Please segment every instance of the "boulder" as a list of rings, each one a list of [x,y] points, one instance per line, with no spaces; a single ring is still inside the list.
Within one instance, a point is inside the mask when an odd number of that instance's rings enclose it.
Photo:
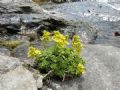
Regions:
[[[119,61],[120,55],[120,49],[116,47],[112,46],[96,45],[87,45],[83,51],[82,53],[83,53],[84,58],[86,61],[86,74],[84,76],[84,80],[81,85],[82,85],[83,89],[84,90],[89,90],[87,89],[92,90],[119,90],[120,88],[120,75],[119,77],[120,73],[120,59]]]
[[[42,83],[43,78],[42,74],[41,76],[40,73],[38,71],[31,69],[25,66],[24,67],[24,63],[21,63],[19,59],[7,56],[4,55],[0,53],[0,90],[37,90],[37,89],[42,87],[43,85],[43,81]]]
[[[33,77],[32,73],[24,68],[25,67],[20,66],[15,69],[5,74],[2,74],[0,77],[0,90],[37,90],[36,81]]]

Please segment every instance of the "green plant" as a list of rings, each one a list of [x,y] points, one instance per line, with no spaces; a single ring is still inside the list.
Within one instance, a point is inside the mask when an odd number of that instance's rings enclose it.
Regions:
[[[47,72],[52,71],[51,74],[51,76],[56,76],[62,78],[64,78],[68,76],[72,76],[75,77],[84,73],[85,71],[84,63],[85,65],[85,63],[82,57],[80,56],[81,48],[83,48],[83,46],[80,40],[79,36],[75,35],[76,36],[73,36],[71,47],[70,44],[68,41],[68,35],[64,36],[64,35],[57,31],[54,31],[54,35],[52,37],[51,34],[49,32],[45,31],[44,32],[44,33],[41,40],[42,40],[44,47],[44,49],[42,50],[37,49],[33,47],[30,47],[28,51],[28,56],[35,59],[35,65],[36,69],[37,69],[42,73],[49,73]],[[48,46],[46,45],[53,41],[53,45],[52,46]],[[69,43],[69,47],[68,45]]]

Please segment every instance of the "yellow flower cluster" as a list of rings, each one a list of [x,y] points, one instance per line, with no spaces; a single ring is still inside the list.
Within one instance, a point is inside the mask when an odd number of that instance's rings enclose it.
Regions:
[[[83,47],[83,45],[80,40],[80,37],[78,35],[74,35],[72,41],[72,45],[75,49],[75,51],[79,53]]]
[[[50,41],[50,32],[49,32],[45,30],[44,30],[42,38],[42,42],[43,40],[46,44],[47,43]]]
[[[54,35],[52,39],[53,39],[54,43],[55,41],[59,47],[65,47],[68,43],[67,39],[69,38],[66,36],[65,36],[58,31],[54,31]]]
[[[41,50],[35,48],[31,46],[30,48],[29,46],[28,53],[28,57],[33,58],[41,54],[42,54]]]
[[[77,67],[77,70],[82,74],[86,73],[85,72],[85,68],[80,62]]]

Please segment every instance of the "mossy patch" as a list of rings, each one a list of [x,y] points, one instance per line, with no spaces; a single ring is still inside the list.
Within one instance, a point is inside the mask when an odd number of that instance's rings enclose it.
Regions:
[[[19,40],[0,40],[0,45],[3,46],[4,46],[10,49],[14,49],[15,48],[23,42]]]

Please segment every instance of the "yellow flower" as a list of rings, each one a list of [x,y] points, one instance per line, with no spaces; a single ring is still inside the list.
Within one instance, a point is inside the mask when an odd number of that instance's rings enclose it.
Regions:
[[[33,58],[41,54],[42,54],[41,50],[39,50],[31,46],[30,48],[29,46],[28,53],[28,57]]]
[[[48,42],[50,41],[50,32],[49,32],[45,30],[43,32],[42,40],[47,43]]]
[[[42,54],[41,50],[37,50],[36,48],[35,53],[35,55],[38,55]]]
[[[85,72],[85,68],[83,64],[79,63],[77,67],[77,70],[81,73],[79,74],[84,74]]]
[[[83,45],[80,40],[80,37],[76,35],[74,35],[72,41],[72,45],[74,48],[76,52],[80,52],[83,47]]]
[[[54,31],[54,35],[59,35],[62,34],[58,31]]]
[[[57,45],[61,47],[65,47],[68,43],[67,38],[69,37],[65,36],[58,31],[54,31],[54,35],[53,38],[52,38],[55,43],[57,43]]]

